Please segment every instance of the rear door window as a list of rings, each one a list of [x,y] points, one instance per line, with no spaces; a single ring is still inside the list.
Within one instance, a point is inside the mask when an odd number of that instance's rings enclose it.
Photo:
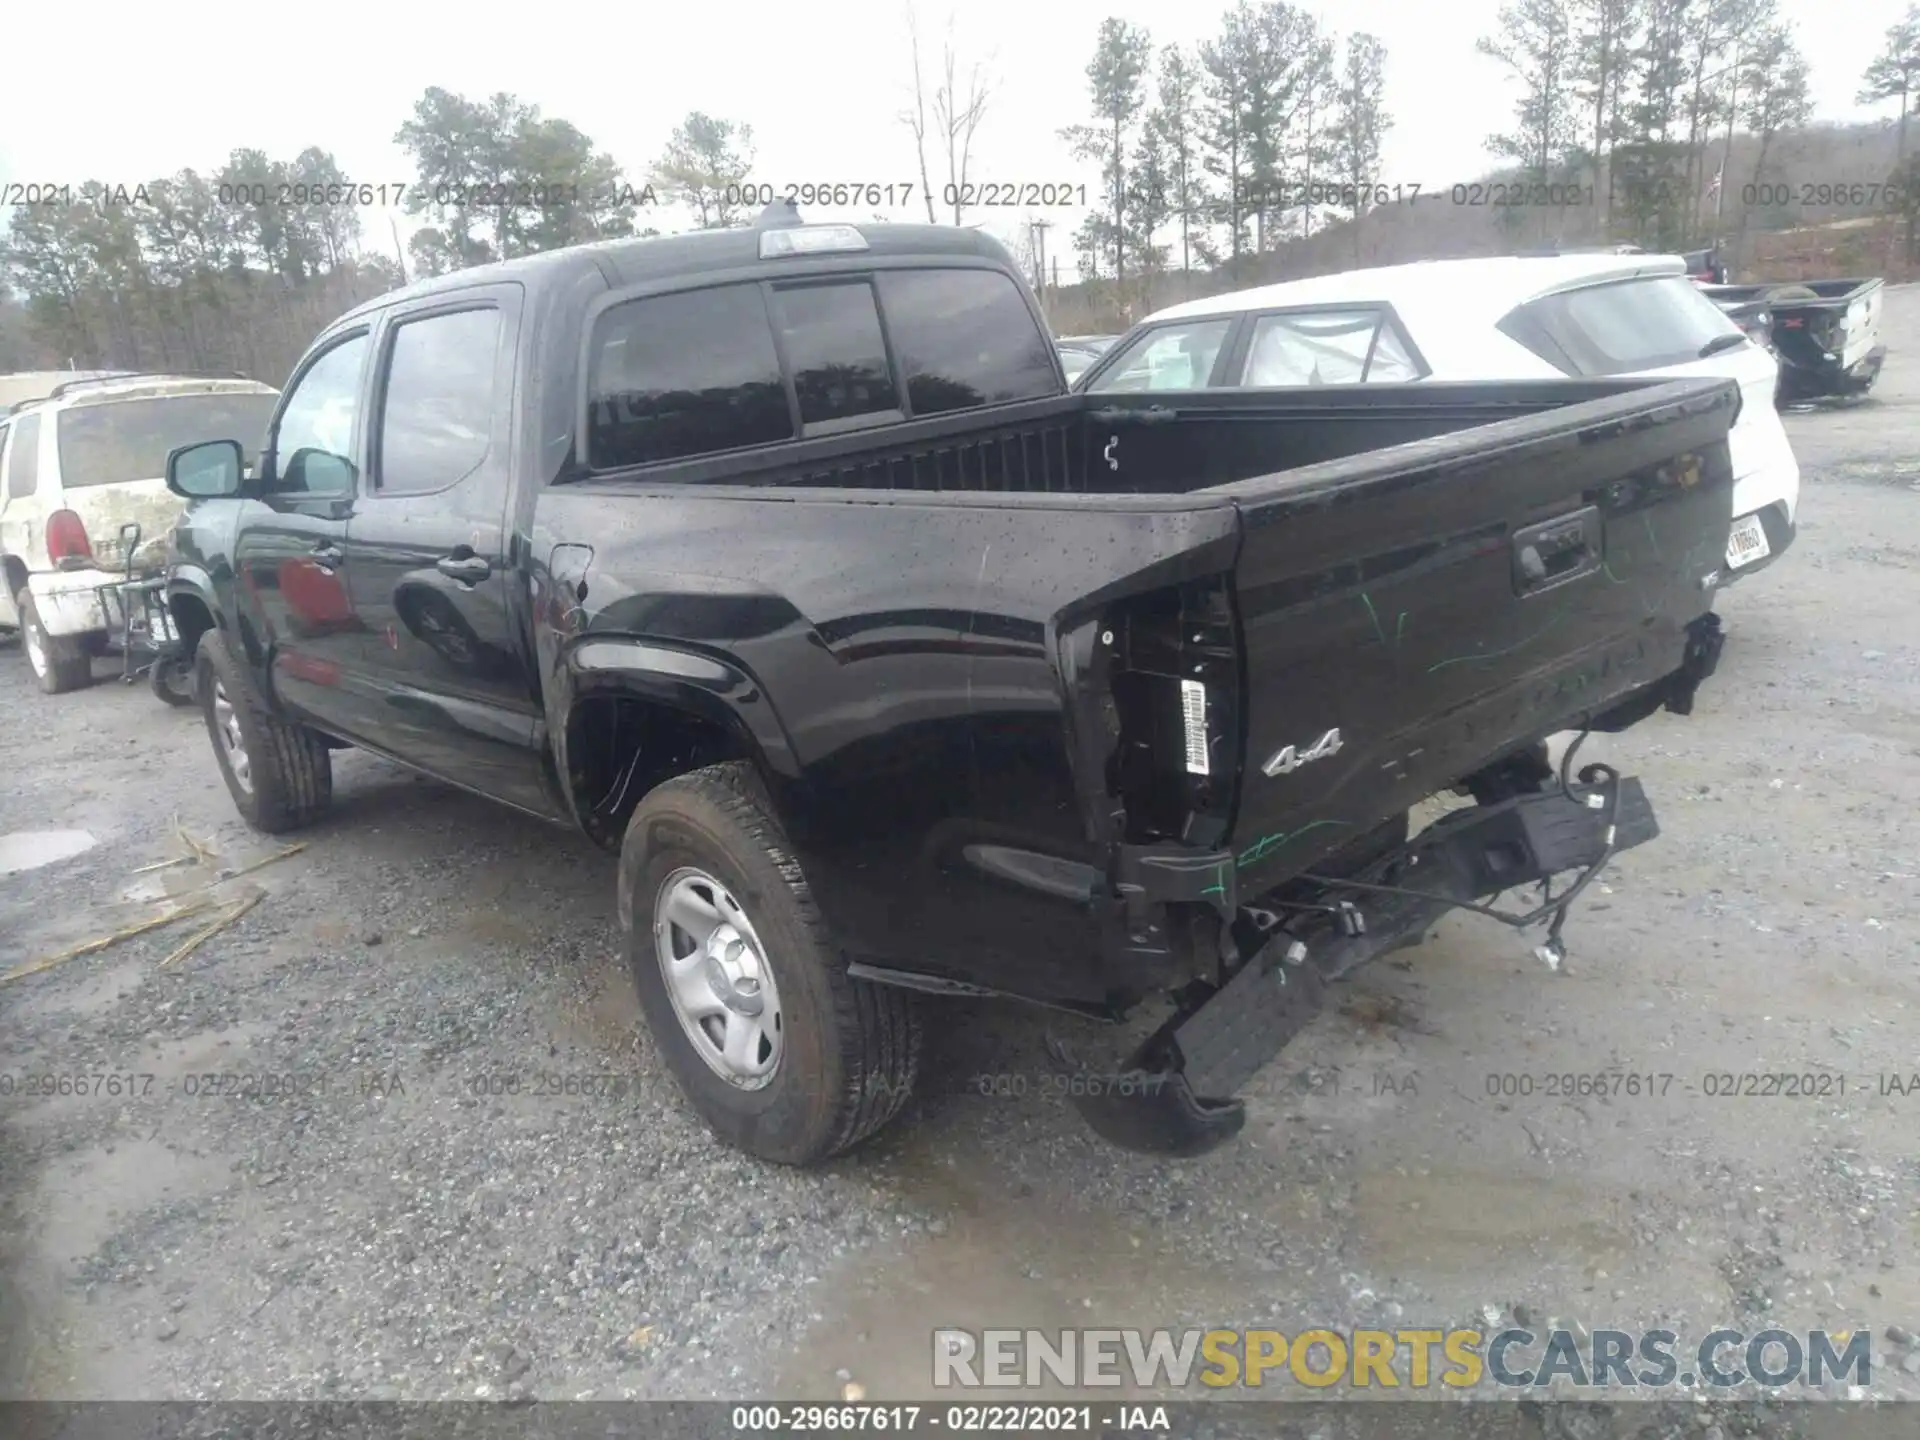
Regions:
[[[10,500],[32,496],[37,488],[37,465],[41,416],[35,412],[19,420],[11,426],[12,438],[7,457],[6,492]]]
[[[887,328],[896,351],[912,415],[921,416],[1060,394],[1062,390],[1056,351],[1012,279],[999,271],[970,269],[880,271],[876,281]]]
[[[61,482],[65,489],[164,480],[169,452],[180,447],[213,440],[238,439],[249,462],[256,455],[277,398],[271,394],[210,393],[123,400],[106,400],[62,409],[57,420]]]
[[[795,430],[763,290],[757,282],[645,298],[608,309],[596,322],[589,381],[588,455],[594,469],[607,469],[678,459],[792,439]]]
[[[382,496],[429,493],[457,484],[481,465],[491,448],[499,373],[501,313],[489,306],[403,321],[394,330],[385,381],[375,485]]]
[[[1143,332],[1125,347],[1106,372],[1088,388],[1093,393],[1125,393],[1192,390],[1208,387],[1221,351],[1235,323],[1235,316],[1169,323]]]
[[[1694,362],[1710,341],[1738,330],[1719,307],[1701,293],[1688,278],[1678,275],[1640,278],[1594,285],[1542,297],[1517,307],[1499,322],[1498,329],[1568,375],[1598,378]]]
[[[1267,314],[1256,319],[1240,384],[1249,387],[1283,387],[1412,381],[1423,373],[1391,317],[1382,309]]]

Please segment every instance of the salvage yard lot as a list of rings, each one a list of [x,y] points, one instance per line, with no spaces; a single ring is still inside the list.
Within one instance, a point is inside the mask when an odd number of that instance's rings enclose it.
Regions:
[[[850,1380],[878,1399],[929,1395],[933,1327],[1451,1325],[1515,1307],[1589,1327],[1873,1327],[1876,1393],[1920,1395],[1920,1355],[1877,1337],[1920,1320],[1920,291],[1888,292],[1888,368],[1870,403],[1787,417],[1804,473],[1801,539],[1779,564],[1724,596],[1728,651],[1690,719],[1664,715],[1582,752],[1644,778],[1665,834],[1621,858],[1573,914],[1566,970],[1549,974],[1512,932],[1473,917],[1449,919],[1426,945],[1370,969],[1255,1085],[1243,1139],[1197,1163],[1162,1163],[1106,1148],[1050,1085],[1043,1017],[1005,1005],[945,1002],[915,1104],[872,1145],[816,1173],[780,1171],[719,1148],[684,1105],[644,1037],[616,947],[612,860],[586,844],[360,754],[337,756],[337,807],[301,850],[219,883],[218,897],[259,903],[172,964],[161,964],[215,911],[0,985],[0,1397],[837,1396]],[[236,820],[199,719],[107,677],[71,696],[40,695],[13,646],[0,654],[0,832],[82,831],[95,842],[78,855],[0,877],[0,971],[120,930],[219,874],[278,854]],[[1815,1073],[1821,1094],[1721,1095],[1724,1076]],[[1550,1075],[1651,1075],[1648,1085],[1560,1095]]]

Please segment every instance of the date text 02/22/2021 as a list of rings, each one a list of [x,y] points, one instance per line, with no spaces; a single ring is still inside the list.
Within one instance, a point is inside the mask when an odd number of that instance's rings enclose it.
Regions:
[[[1164,1433],[1170,1424],[1165,1405],[966,1404],[942,1406],[864,1402],[743,1404],[732,1406],[731,1427],[736,1434],[804,1434],[841,1435],[859,1432],[959,1436],[1058,1434]]]

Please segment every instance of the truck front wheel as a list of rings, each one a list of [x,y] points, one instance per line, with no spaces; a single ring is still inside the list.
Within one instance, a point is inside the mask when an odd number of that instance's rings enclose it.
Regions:
[[[331,800],[330,754],[321,738],[304,726],[282,719],[270,708],[245,666],[234,657],[219,630],[203,634],[197,653],[198,691],[217,763],[238,811],[251,827],[270,834],[302,828],[324,812]]]
[[[686,1096],[722,1141],[764,1160],[791,1165],[809,1165],[848,1149],[881,1128],[905,1103],[917,1070],[921,1039],[917,1012],[907,994],[851,978],[754,769],[734,761],[704,768],[660,784],[637,807],[625,832],[620,861],[620,912],[632,974],[651,1035]]]

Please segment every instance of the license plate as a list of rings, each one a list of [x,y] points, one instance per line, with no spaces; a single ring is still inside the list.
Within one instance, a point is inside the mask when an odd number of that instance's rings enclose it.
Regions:
[[[1770,553],[1770,546],[1759,514],[1744,516],[1735,522],[1731,529],[1725,558],[1729,567],[1735,569],[1758,560],[1765,559]]]

